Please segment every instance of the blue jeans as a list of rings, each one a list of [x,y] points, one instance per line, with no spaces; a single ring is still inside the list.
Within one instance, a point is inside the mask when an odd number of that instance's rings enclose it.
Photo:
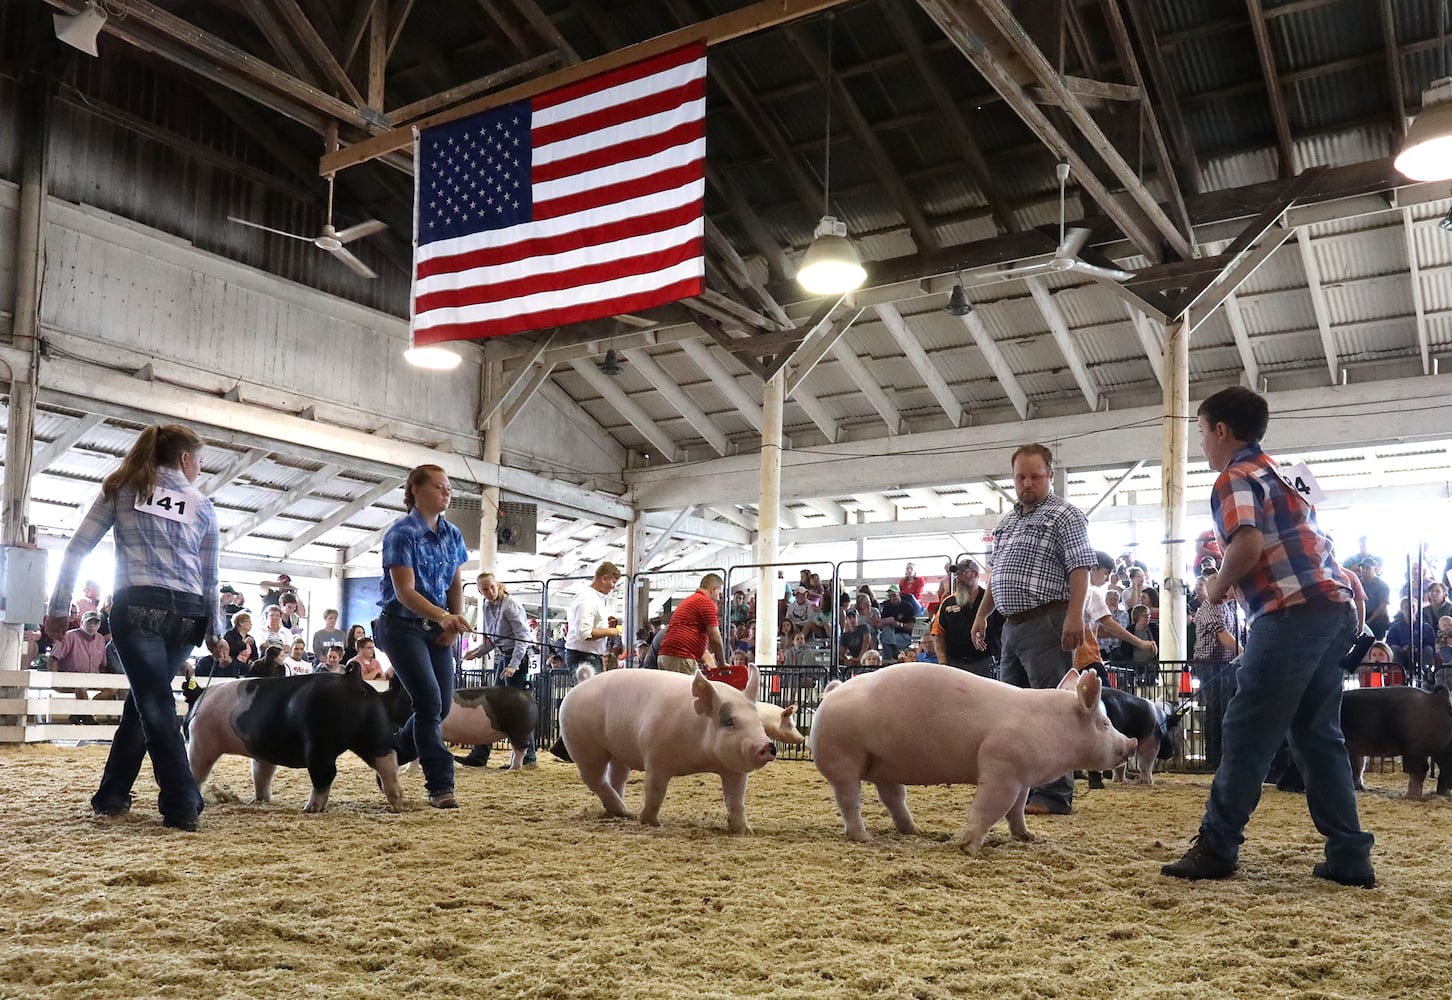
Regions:
[[[90,802],[97,812],[118,813],[131,807],[131,793],[145,755],[150,754],[154,777],[159,787],[158,810],[167,821],[190,822],[203,810],[203,800],[188,764],[171,683],[198,642],[195,622],[206,617],[202,596],[156,587],[126,587],[115,593],[111,615],[112,638],[130,686],[98,789]]]
[[[1259,801],[1267,768],[1288,733],[1291,751],[1306,781],[1308,810],[1317,829],[1326,838],[1325,857],[1333,869],[1353,872],[1368,865],[1373,836],[1361,830],[1351,773],[1340,723],[1343,674],[1338,663],[1354,639],[1355,616],[1352,604],[1319,602],[1262,615],[1251,627],[1236,676],[1236,687],[1224,715],[1222,759],[1214,778],[1200,830],[1201,839],[1218,854],[1235,859],[1244,840],[1244,828]]]
[[[1062,631],[1067,611],[1058,610],[1021,623],[1005,622],[1002,633],[999,679],[1020,688],[1055,689],[1072,666],[1072,654],[1061,649]],[[1073,776],[1071,772],[1030,791],[1030,800],[1071,808],[1074,788]]]
[[[597,673],[603,672],[603,662],[600,654],[578,651],[566,648],[564,652],[564,660],[566,667],[573,671],[582,664],[590,665]]]
[[[441,722],[451,709],[454,684],[454,668],[451,648],[432,644],[439,634],[436,630],[425,630],[423,621],[384,614],[378,618],[376,642],[392,662],[394,671],[412,700],[413,712],[394,739],[400,766],[417,758],[424,774],[426,790],[431,795],[454,791],[454,760],[441,739]]]

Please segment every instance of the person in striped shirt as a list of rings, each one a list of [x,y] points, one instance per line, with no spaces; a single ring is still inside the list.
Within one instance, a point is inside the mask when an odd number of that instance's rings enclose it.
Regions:
[[[83,560],[108,532],[114,531],[116,573],[110,618],[113,640],[130,686],[98,789],[90,801],[96,815],[120,815],[130,811],[133,786],[145,756],[149,754],[159,790],[158,803],[164,826],[195,832],[204,803],[187,761],[171,685],[189,655],[205,638],[212,647],[224,628],[219,611],[219,531],[212,503],[193,486],[200,474],[202,442],[190,429],[177,425],[149,426],[140,434],[119,467],[104,479],[101,492],[68,544],[43,627],[47,634],[59,640],[66,631],[73,585]]]
[[[1266,399],[1244,387],[1230,387],[1209,396],[1197,409],[1202,451],[1219,476],[1212,491],[1211,510],[1224,558],[1218,574],[1206,581],[1206,600],[1219,602],[1236,586],[1247,615],[1248,633],[1237,674],[1237,688],[1226,708],[1222,732],[1223,751],[1197,837],[1184,857],[1161,868],[1163,875],[1190,880],[1227,878],[1236,870],[1245,827],[1258,802],[1268,767],[1286,735],[1307,785],[1307,802],[1314,824],[1325,839],[1325,860],[1313,866],[1314,877],[1367,888],[1376,885],[1370,855],[1374,837],[1361,829],[1340,719],[1343,675],[1339,663],[1351,646],[1358,626],[1351,593],[1306,497],[1281,479],[1275,462],[1259,446],[1270,420]]]

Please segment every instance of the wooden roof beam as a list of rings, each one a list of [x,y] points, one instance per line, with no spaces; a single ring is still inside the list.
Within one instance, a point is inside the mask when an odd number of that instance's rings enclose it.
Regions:
[[[963,408],[956,395],[930,359],[898,310],[890,302],[874,306],[876,313],[896,345],[902,351],[942,408],[953,427],[962,427],[964,417]]]
[[[920,205],[901,177],[900,172],[849,90],[845,80],[835,74],[827,62],[826,55],[806,31],[800,25],[786,28],[788,38],[823,85],[829,88],[831,99],[842,113],[881,185],[897,210],[906,222],[919,249],[928,250],[937,248],[940,244]],[[824,135],[824,144],[832,141],[831,135]]]
[[[308,17],[297,4],[297,0],[272,0],[275,7],[287,24],[288,29],[307,51],[309,55],[324,73],[355,106],[362,106],[366,103],[362,95],[329,49]],[[260,0],[251,0],[254,4]]]
[[[1331,320],[1329,305],[1321,279],[1320,267],[1316,258],[1309,229],[1302,228],[1297,231],[1298,245],[1329,374],[1329,384],[1336,385],[1340,382],[1339,361]]]
[[[1290,178],[1296,173],[1293,142],[1288,117],[1276,66],[1275,56],[1262,7],[1261,0],[1245,0],[1265,86],[1276,131],[1280,165],[1280,177]]]
[[[1137,212],[1132,211],[1101,182],[1070,140],[1062,134],[1025,92],[1022,78],[1025,67],[1016,60],[1011,64],[999,60],[1004,53],[999,30],[978,10],[972,10],[947,0],[918,0],[919,4],[949,37],[968,60],[1003,98],[1055,157],[1070,163],[1076,181],[1113,221],[1141,254],[1154,261],[1161,260],[1160,239],[1169,237]],[[1176,250],[1184,249],[1183,257],[1188,257],[1188,242],[1184,236],[1176,236]],[[999,52],[992,51],[984,38],[995,38]],[[1169,233],[1176,233],[1172,223],[1159,211]],[[1059,96],[1070,105],[1078,102],[1065,92]],[[1136,178],[1132,178],[1132,189],[1144,190]],[[1101,156],[1118,155],[1096,147]],[[997,0],[980,0],[987,5]]]
[[[880,8],[936,107],[939,119],[948,132],[968,168],[969,174],[991,208],[994,220],[1002,232],[1015,232],[1022,229],[994,179],[980,146],[971,133],[958,107],[929,60],[927,50],[901,5],[889,2]]]
[[[324,175],[411,146],[413,127],[421,129],[455,120],[532,96],[693,43],[718,44],[840,5],[846,0],[760,0],[749,6],[672,31],[488,95],[482,96],[458,106],[397,127],[323,157],[319,165],[319,173]],[[48,0],[51,4],[62,3],[80,5],[80,0]]]
[[[1145,0],[1125,0],[1130,18],[1141,43],[1137,48],[1130,43],[1127,29],[1118,7],[1119,0],[1101,0],[1121,61],[1127,72],[1129,65],[1138,63],[1136,53],[1143,55],[1150,83],[1154,90],[1174,154],[1175,174],[1182,189],[1193,195],[1201,191],[1197,156],[1185,124],[1171,74],[1165,63],[1162,48],[1153,23],[1153,18]]]

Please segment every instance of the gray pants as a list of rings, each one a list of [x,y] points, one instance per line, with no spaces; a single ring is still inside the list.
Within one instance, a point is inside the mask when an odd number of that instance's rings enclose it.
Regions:
[[[1002,635],[999,677],[1002,681],[1022,688],[1055,689],[1072,665],[1072,653],[1061,650],[1060,646],[1066,611],[1060,610],[1017,624],[1010,621],[1005,622]],[[1060,778],[1031,790],[1029,799],[1054,807],[1071,808],[1074,786],[1071,771]]]

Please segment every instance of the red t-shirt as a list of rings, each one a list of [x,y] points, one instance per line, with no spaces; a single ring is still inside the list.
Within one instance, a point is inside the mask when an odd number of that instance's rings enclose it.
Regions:
[[[661,643],[658,654],[696,660],[700,660],[705,651],[710,628],[719,626],[719,618],[716,603],[705,593],[699,590],[682,601],[672,613],[666,633]]]
[[[899,587],[902,592],[909,593],[916,599],[920,601],[925,581],[923,577],[919,576],[915,576],[910,578],[905,576],[899,582]]]

